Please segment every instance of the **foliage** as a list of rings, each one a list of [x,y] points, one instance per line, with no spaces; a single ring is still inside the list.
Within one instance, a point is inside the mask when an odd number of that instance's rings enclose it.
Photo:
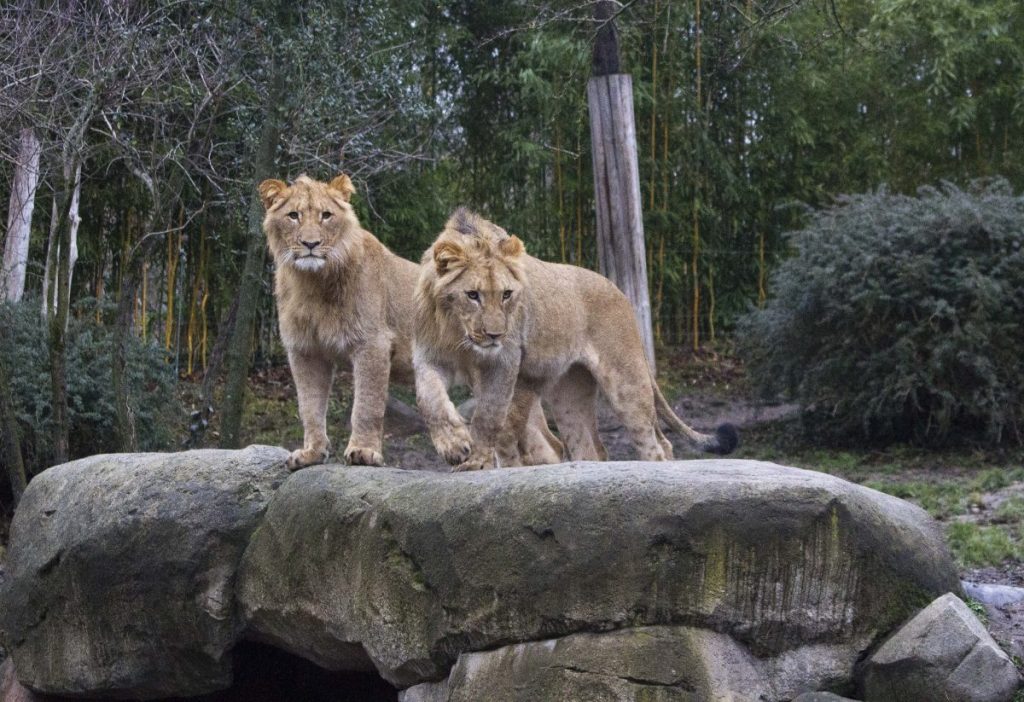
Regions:
[[[961,565],[971,567],[994,565],[1009,560],[1019,560],[1024,554],[1021,544],[1015,541],[1003,530],[995,526],[982,526],[966,522],[955,522],[948,525],[947,536],[952,550],[957,560]]]
[[[21,445],[28,472],[34,474],[53,463],[52,415],[46,330],[39,320],[40,304],[38,298],[26,298],[17,305],[0,305],[0,326],[5,332],[0,338],[0,352],[11,375],[11,388],[21,434]],[[90,302],[85,300],[69,323],[67,353],[68,409],[72,458],[117,450],[115,432],[114,401],[111,385],[111,334],[109,328],[95,324]],[[127,374],[140,445],[144,451],[175,448],[186,417],[176,398],[176,379],[163,351],[157,344],[133,339],[129,347]]]
[[[742,323],[743,348],[755,381],[765,393],[786,392],[801,403],[810,428],[821,436],[939,444],[961,434],[994,444],[1008,441],[1021,443],[1024,418],[1024,329],[1020,323],[1024,309],[1024,198],[1014,195],[1006,182],[998,180],[964,191],[947,184],[940,189],[922,188],[918,197],[897,196],[883,189],[871,194],[842,198],[838,205],[815,213],[807,226],[790,237],[797,254],[780,266],[773,279],[774,296],[764,310],[749,314]]]
[[[292,3],[275,0],[91,4],[75,0],[55,9],[25,0],[0,5],[0,76],[10,88],[0,95],[0,123],[14,125],[0,136],[0,222],[5,221],[17,126],[34,126],[45,145],[26,289],[40,291],[53,193],[62,191],[62,154],[73,146],[83,167],[79,260],[72,280],[71,300],[108,299],[122,293],[131,253],[148,231],[162,232],[159,246],[147,252],[133,332],[161,340],[176,367],[194,376],[211,367],[213,349],[238,295],[260,135],[269,116],[283,125],[275,152],[277,177],[355,175],[360,221],[402,255],[416,260],[456,205],[476,207],[518,235],[541,257],[596,267],[593,185],[586,91],[595,29],[592,4],[561,0],[547,3],[381,0]],[[1018,0],[965,3],[958,0],[742,0],[624,3],[617,19],[623,70],[632,75],[653,316],[661,343],[708,342],[772,289],[766,275],[790,250],[782,233],[802,225],[803,203],[818,207],[840,192],[867,192],[886,182],[900,194],[946,179],[958,183],[1002,173],[1016,189],[1024,188],[1024,7]],[[254,333],[256,362],[274,356],[277,332],[269,265],[259,260]],[[275,67],[287,66],[286,97],[272,115],[265,110]]]

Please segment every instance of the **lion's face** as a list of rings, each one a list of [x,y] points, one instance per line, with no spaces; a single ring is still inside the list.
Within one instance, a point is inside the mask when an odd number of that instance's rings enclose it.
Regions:
[[[289,268],[305,272],[318,272],[329,266],[343,266],[347,257],[346,234],[359,224],[349,201],[355,190],[348,175],[339,175],[327,184],[301,175],[291,186],[279,180],[264,180],[258,188],[266,211],[263,225],[278,269]]]
[[[461,346],[486,355],[499,351],[507,335],[513,330],[517,311],[521,305],[524,281],[518,259],[525,253],[521,240],[477,217],[471,234],[450,229],[434,244],[432,255],[437,277],[434,289],[446,314],[458,323],[464,335]]]

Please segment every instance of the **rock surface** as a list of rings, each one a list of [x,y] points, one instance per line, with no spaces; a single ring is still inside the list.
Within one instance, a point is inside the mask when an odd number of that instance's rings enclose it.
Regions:
[[[808,692],[800,695],[792,700],[792,702],[857,702],[849,698],[845,697],[829,692]]]
[[[228,686],[232,674],[231,651],[279,649],[335,671],[372,671],[403,690],[405,702],[514,699],[563,700],[791,699],[808,690],[845,689],[868,648],[938,596],[960,586],[937,526],[922,510],[895,498],[819,473],[749,461],[571,464],[452,475],[381,468],[313,467],[288,476],[282,450],[254,446],[243,451],[99,456],[50,469],[31,482],[13,523],[7,580],[0,585],[0,636],[11,652],[21,682],[38,693],[136,699],[198,695]]]
[[[959,581],[936,525],[923,511],[905,502],[824,474],[750,461],[718,460],[649,464],[629,463],[575,464],[445,475],[372,468],[344,470],[324,466],[298,472],[279,491],[244,556],[239,579],[239,597],[250,634],[331,668],[359,668],[371,661],[381,675],[399,687],[443,679],[461,654],[574,634],[680,623],[729,635],[755,657],[786,665],[786,654],[810,646],[825,646],[847,676],[870,638],[886,633],[941,593],[959,590]],[[806,666],[797,655],[792,670]]]
[[[935,601],[903,626],[872,655],[863,669],[864,698],[873,702],[901,702],[907,700],[957,700],[961,702],[1008,702],[1017,689],[1020,681],[1015,667],[1006,654],[997,645],[971,610],[956,595],[948,594]]]
[[[802,657],[802,665],[779,665],[777,658],[759,659],[728,635],[692,627],[653,626],[619,630],[614,632],[573,634],[557,639],[511,645],[494,650],[460,655],[447,680],[437,683],[426,683],[406,689],[399,698],[403,702],[456,702],[534,700],[580,700],[610,702],[694,702],[702,700],[731,700],[738,702],[791,699],[799,690],[835,683],[829,652],[811,646],[785,655]],[[844,672],[848,674],[848,661],[842,661]],[[843,659],[841,646],[835,649]],[[799,676],[786,675],[799,670]]]
[[[12,523],[7,579],[0,594],[0,629],[22,683],[37,691],[112,697],[150,698],[195,695],[226,687],[231,683],[231,650],[241,630],[233,588],[237,564],[273,492],[287,476],[285,450],[254,446],[241,451],[197,451],[175,454],[99,455],[49,469],[32,480]]]

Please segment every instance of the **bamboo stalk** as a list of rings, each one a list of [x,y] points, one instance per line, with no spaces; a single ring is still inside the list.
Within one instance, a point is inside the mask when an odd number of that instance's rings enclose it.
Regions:
[[[759,262],[758,285],[758,306],[763,307],[766,301],[766,291],[765,280],[766,276],[765,261],[765,239],[764,230],[758,232],[759,244]]]
[[[714,316],[715,312],[714,270],[714,265],[708,265],[708,317],[709,337],[712,344],[715,340],[715,320]]]
[[[558,195],[558,211],[559,235],[561,262],[566,264],[566,230],[564,222],[564,192],[561,162],[561,136],[560,129],[556,125],[555,163],[556,179]]]
[[[147,299],[149,271],[149,262],[145,261],[142,266],[143,274],[142,278],[141,305],[141,316],[140,320],[141,332],[141,337],[144,342],[147,337]]]
[[[583,196],[582,185],[583,181],[582,168],[582,155],[581,138],[578,130],[577,132],[576,152],[577,154],[577,175],[576,192],[577,196],[576,223],[576,265],[583,266],[582,246],[583,234]]]

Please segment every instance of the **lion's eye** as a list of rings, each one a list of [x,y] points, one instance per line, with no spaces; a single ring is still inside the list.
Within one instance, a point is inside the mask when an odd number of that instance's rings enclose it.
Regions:
[[[479,295],[478,291],[474,290],[466,291],[467,297],[472,300],[477,301],[479,300]]]
[[[329,211],[324,211],[321,216],[322,220],[326,221],[332,217],[332,213]]]
[[[299,214],[296,210],[291,212],[287,213],[288,218],[294,221],[298,221],[299,219]]]
[[[502,299],[505,300],[509,300],[512,295],[512,291],[510,290],[505,290],[503,293]]]

